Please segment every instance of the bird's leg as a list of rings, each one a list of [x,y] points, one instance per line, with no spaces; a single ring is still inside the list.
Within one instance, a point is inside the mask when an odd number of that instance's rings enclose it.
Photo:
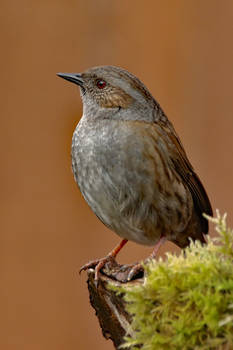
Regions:
[[[166,239],[163,235],[159,240],[154,247],[153,251],[152,252],[149,257],[144,261],[147,262],[150,260],[155,258],[158,252],[160,247],[165,243]],[[133,266],[128,275],[128,281],[132,280],[134,277],[144,270],[142,264],[140,263],[138,263]]]
[[[152,252],[148,258],[148,260],[153,259],[155,258],[158,252],[160,247],[166,242],[166,239],[163,235],[159,240],[154,247],[153,251]]]
[[[95,268],[95,282],[97,282],[99,277],[99,272],[104,265],[110,260],[115,258],[123,247],[127,242],[128,241],[127,239],[123,239],[106,257],[100,259],[94,260],[82,266],[79,272],[81,273],[81,272],[86,270],[90,268]]]

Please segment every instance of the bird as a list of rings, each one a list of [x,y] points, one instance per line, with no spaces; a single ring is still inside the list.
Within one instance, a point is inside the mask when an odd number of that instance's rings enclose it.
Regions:
[[[88,69],[81,73],[56,73],[60,77],[79,86],[83,107],[83,114],[73,134],[71,151],[72,167],[74,178],[84,198],[97,217],[111,230],[121,237],[121,241],[106,257],[94,260],[84,265],[79,271],[95,268],[95,281],[98,281],[101,269],[111,260],[115,258],[124,245],[129,241],[148,246],[154,246],[150,259],[156,258],[159,247],[167,241],[171,241],[182,249],[188,246],[192,240],[198,240],[204,244],[206,235],[209,229],[208,222],[203,213],[212,216],[211,204],[207,194],[198,176],[194,170],[187,156],[183,146],[171,122],[167,117],[159,104],[146,87],[136,76],[124,69],[116,66],[96,66]],[[136,263],[132,268],[127,277],[127,281],[132,279],[142,267],[141,263]]]

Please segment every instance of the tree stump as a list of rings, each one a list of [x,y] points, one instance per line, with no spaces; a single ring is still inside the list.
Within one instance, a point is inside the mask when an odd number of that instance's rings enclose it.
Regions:
[[[124,343],[124,335],[132,336],[133,332],[131,328],[131,317],[126,310],[126,304],[121,293],[117,295],[115,291],[109,289],[109,284],[116,286],[126,285],[133,286],[143,282],[143,271],[133,281],[125,282],[128,274],[133,265],[120,265],[113,259],[111,262],[107,263],[101,271],[97,285],[94,280],[94,269],[88,269],[88,279],[87,281],[91,305],[94,308],[102,330],[103,336],[107,339],[112,339],[115,349],[119,349],[119,346]]]

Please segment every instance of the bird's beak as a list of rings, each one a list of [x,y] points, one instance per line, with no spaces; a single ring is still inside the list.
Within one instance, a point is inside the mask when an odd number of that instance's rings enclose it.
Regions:
[[[57,73],[58,76],[64,79],[76,84],[80,86],[83,86],[84,82],[81,76],[81,74],[77,73]]]

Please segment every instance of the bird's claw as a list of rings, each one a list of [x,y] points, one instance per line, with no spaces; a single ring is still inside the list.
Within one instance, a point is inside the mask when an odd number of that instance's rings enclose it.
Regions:
[[[111,256],[109,255],[103,258],[91,261],[88,263],[82,266],[79,271],[80,275],[82,271],[85,271],[89,269],[94,268],[95,272],[94,282],[96,287],[98,286],[99,275],[100,271],[105,265],[106,264],[115,259]]]
[[[138,263],[134,265],[129,272],[127,277],[127,281],[132,281],[130,280],[135,279],[138,274],[144,272],[144,270],[143,266],[139,263]]]
[[[97,259],[99,260],[94,260],[89,262],[85,264],[80,268],[79,273],[80,274],[83,272],[81,271],[85,271],[89,269],[94,268],[97,266],[101,259]]]
[[[135,279],[143,276],[144,269],[140,263],[136,263],[133,265],[119,265],[116,261],[113,256],[109,255],[101,259],[94,260],[82,266],[79,272],[85,271],[89,269],[94,269],[94,283],[96,288],[98,287],[99,275],[102,268],[103,268],[103,273],[108,276],[120,282],[125,283]]]

